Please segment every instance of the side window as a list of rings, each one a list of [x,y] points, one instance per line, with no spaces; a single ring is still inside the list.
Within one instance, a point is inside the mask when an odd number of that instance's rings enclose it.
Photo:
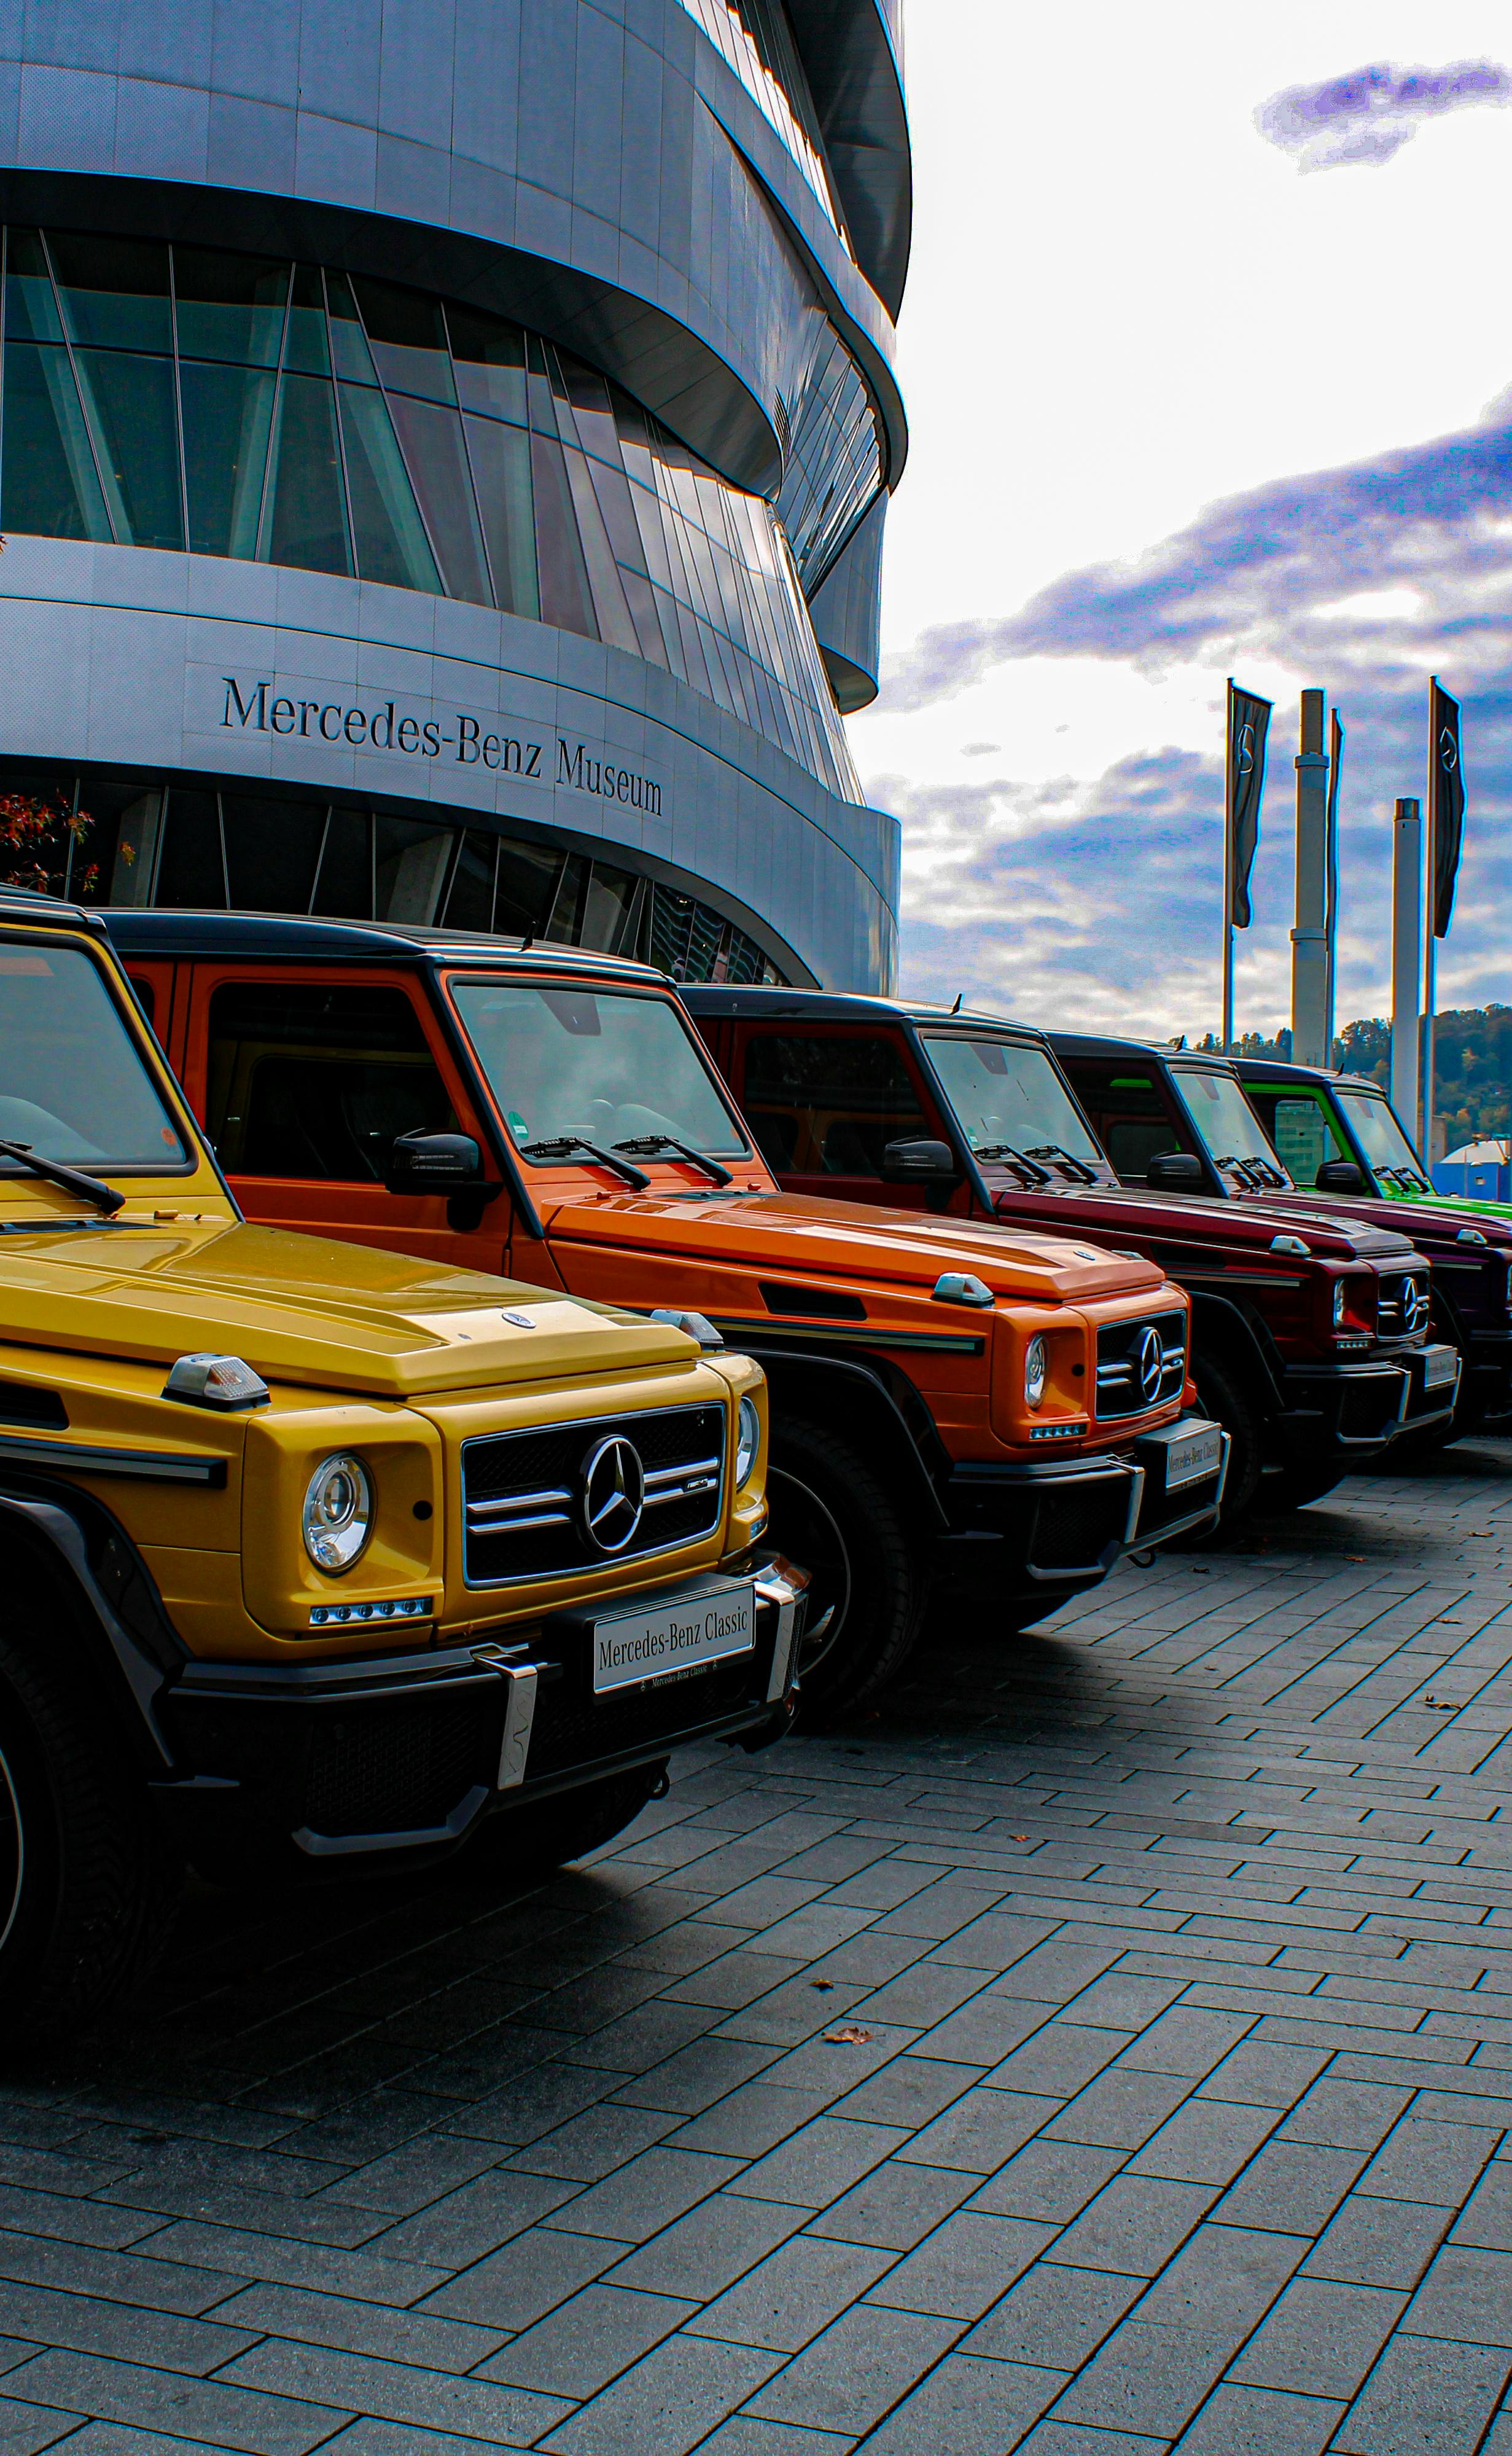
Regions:
[[[893,1139],[924,1136],[936,1130],[927,1121],[900,1050],[883,1035],[754,1034],[746,1040],[743,1105],[755,1140],[774,1174],[880,1177],[884,1147]]]
[[[1154,1154],[1194,1148],[1190,1136],[1175,1120],[1154,1075],[1069,1057],[1062,1062],[1118,1177],[1142,1181]]]
[[[1278,1156],[1299,1187],[1315,1188],[1318,1166],[1332,1158],[1348,1156],[1321,1102],[1310,1094],[1297,1095],[1246,1088],[1246,1096],[1257,1111]]]
[[[458,1122],[418,1015],[402,991],[378,986],[244,983],[220,985],[211,996],[207,1058],[207,1127],[223,1166],[230,1175],[370,1183],[381,1181],[389,1149],[398,1135],[412,1130],[447,1131]]]

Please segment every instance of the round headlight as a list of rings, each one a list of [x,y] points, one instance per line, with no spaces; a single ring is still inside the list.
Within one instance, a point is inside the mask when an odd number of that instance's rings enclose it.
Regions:
[[[303,1539],[308,1555],[317,1567],[329,1574],[339,1574],[352,1566],[363,1551],[371,1532],[372,1490],[367,1471],[358,1457],[339,1453],[324,1460],[308,1482],[302,1515]]]
[[[735,1468],[737,1487],[743,1486],[752,1474],[759,1453],[761,1435],[760,1412],[754,1400],[746,1395],[739,1402],[737,1428]]]
[[[1334,1281],[1332,1303],[1333,1327],[1337,1330],[1341,1326],[1345,1318],[1346,1304],[1346,1286],[1343,1279],[1338,1279]]]
[[[1036,1408],[1041,1404],[1045,1393],[1048,1370],[1047,1351],[1043,1337],[1035,1336],[1030,1342],[1026,1352],[1025,1368],[1025,1399],[1028,1407]]]

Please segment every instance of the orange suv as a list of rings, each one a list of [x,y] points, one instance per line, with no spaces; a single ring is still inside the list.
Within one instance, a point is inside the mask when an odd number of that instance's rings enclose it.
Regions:
[[[1123,1553],[1211,1524],[1222,1490],[1227,1437],[1189,1408],[1188,1298],[1150,1260],[1061,1236],[786,1194],[778,1188],[668,981],[647,967],[584,952],[392,926],[146,910],[102,915],[247,1216],[689,1320],[711,1344],[725,1339],[763,1361],[772,1389],[771,1540],[812,1573],[801,1670],[808,1710],[852,1706],[898,1668],[918,1631],[933,1582],[949,1572],[996,1632],[1012,1633],[1100,1580]]]

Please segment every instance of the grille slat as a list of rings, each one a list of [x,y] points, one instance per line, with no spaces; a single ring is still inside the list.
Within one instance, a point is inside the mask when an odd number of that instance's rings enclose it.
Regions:
[[[642,1460],[645,1484],[644,1515],[629,1543],[608,1557],[622,1560],[645,1557],[698,1540],[718,1527],[723,1501],[725,1414],[717,1403],[583,1420],[557,1427],[478,1437],[463,1444],[464,1581],[474,1587],[564,1575],[602,1564],[606,1556],[587,1538],[581,1503],[582,1468],[603,1441],[618,1436],[631,1443]]]
[[[1098,1330],[1095,1403],[1098,1419],[1116,1418],[1148,1412],[1152,1407],[1180,1396],[1186,1377],[1186,1320],[1183,1314],[1167,1314],[1107,1324]],[[1152,1330],[1159,1342],[1159,1386],[1150,1395],[1140,1381],[1141,1346]]]

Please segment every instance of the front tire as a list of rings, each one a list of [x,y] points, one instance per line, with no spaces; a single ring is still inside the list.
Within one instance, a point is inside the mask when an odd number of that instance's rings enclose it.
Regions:
[[[176,1892],[176,1872],[164,1847],[143,1786],[133,1773],[122,1735],[91,1693],[89,1668],[57,1640],[62,1609],[51,1601],[45,1616],[34,1605],[10,1606],[0,1632],[0,2056],[29,2055],[93,2020],[150,1970],[163,1942]]]
[[[1285,1467],[1264,1478],[1259,1498],[1260,1509],[1288,1511],[1302,1507],[1333,1491],[1342,1479],[1343,1468],[1336,1462],[1313,1466],[1300,1465]]]
[[[800,1719],[810,1726],[839,1717],[870,1698],[895,1676],[918,1638],[928,1597],[924,1552],[891,1492],[861,1450],[822,1423],[780,1418],[773,1427],[768,1482],[771,1542],[810,1572],[806,1628],[799,1658]]]
[[[1262,1423],[1240,1380],[1224,1365],[1200,1353],[1194,1358],[1192,1368],[1201,1411],[1218,1423],[1230,1437],[1229,1462],[1220,1514],[1216,1524],[1175,1538],[1163,1548],[1175,1552],[1204,1548],[1223,1539],[1253,1509],[1259,1494],[1264,1462]]]

